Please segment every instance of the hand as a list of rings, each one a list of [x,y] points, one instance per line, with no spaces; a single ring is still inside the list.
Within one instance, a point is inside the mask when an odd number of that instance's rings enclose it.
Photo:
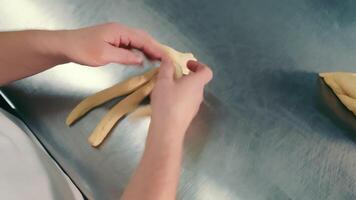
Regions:
[[[151,58],[156,59],[160,58],[161,52],[159,45],[151,36],[142,30],[134,29],[115,23],[108,23],[75,30],[62,31],[64,41],[62,44],[64,45],[62,49],[64,54],[68,59],[68,61],[90,66],[101,66],[112,62],[124,64],[141,64],[143,60],[143,57],[130,51],[131,48],[137,49],[142,51]]]
[[[148,135],[146,141],[145,149],[142,158],[121,199],[123,200],[134,199],[176,199],[178,181],[183,149],[183,140],[186,130],[193,118],[197,113],[203,98],[204,86],[212,79],[212,71],[205,65],[195,61],[189,61],[187,66],[192,72],[192,73],[177,80],[174,79],[175,68],[171,60],[165,57],[163,53],[162,61],[157,78],[156,84],[151,94],[152,116]]]
[[[198,111],[203,98],[204,87],[212,78],[213,74],[210,68],[203,64],[195,61],[189,61],[187,66],[192,72],[188,75],[176,80],[174,78],[174,66],[171,60],[163,58],[155,87],[151,95],[152,115],[152,124],[166,130],[173,129],[177,130],[183,134],[183,135],[194,117]]]

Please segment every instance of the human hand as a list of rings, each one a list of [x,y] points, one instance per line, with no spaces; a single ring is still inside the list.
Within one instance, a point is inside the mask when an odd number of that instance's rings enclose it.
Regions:
[[[203,98],[204,86],[211,80],[213,75],[211,69],[207,66],[201,63],[194,61],[188,61],[187,66],[191,71],[191,73],[177,80],[174,79],[174,66],[171,60],[167,58],[163,58],[157,79],[155,87],[151,94],[152,116],[152,122],[153,126],[157,126],[161,129],[169,130],[173,129],[179,132],[183,135],[194,117],[198,111]]]
[[[152,59],[159,59],[161,55],[161,49],[158,43],[147,33],[141,30],[126,27],[126,26],[116,23],[108,23],[99,25],[73,30],[61,31],[60,35],[63,35],[62,50],[68,61],[90,66],[99,66],[114,62],[114,63],[129,64],[141,64],[143,60],[143,57],[129,50],[132,48],[140,50]]]
[[[190,74],[176,80],[174,77],[175,71],[175,67],[168,55],[163,54],[162,61],[156,81],[155,86],[151,94],[151,102],[152,110],[151,121],[145,147],[141,160],[121,198],[122,200],[133,199],[176,199],[178,181],[183,149],[183,141],[186,130],[193,118],[197,113],[203,98],[204,87],[212,78],[212,71],[205,65],[195,61],[189,61],[186,66],[191,70]],[[149,182],[154,184],[146,184]]]

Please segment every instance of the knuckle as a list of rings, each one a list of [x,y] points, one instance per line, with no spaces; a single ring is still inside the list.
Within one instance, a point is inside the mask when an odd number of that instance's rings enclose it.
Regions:
[[[149,33],[142,29],[137,29],[135,30],[137,34],[149,41],[153,40],[152,39],[151,35]]]
[[[99,33],[103,39],[115,32],[118,32],[120,29],[120,25],[118,23],[112,22],[108,22],[110,23],[106,23],[101,26],[102,29],[99,32]]]
[[[114,22],[108,22],[110,23],[106,23],[105,26],[107,26],[109,28],[118,28],[119,27],[118,23]]]
[[[139,35],[146,36],[148,35],[148,33],[142,29],[136,29],[136,31]]]
[[[105,30],[109,31],[109,32],[121,30],[123,26],[115,22],[111,22],[104,24]]]

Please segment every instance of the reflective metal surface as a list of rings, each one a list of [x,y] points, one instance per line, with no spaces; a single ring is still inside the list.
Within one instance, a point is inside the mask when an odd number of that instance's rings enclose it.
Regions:
[[[1,30],[39,27],[46,28],[70,28],[110,21],[116,21],[145,29],[161,41],[181,50],[191,51],[201,60],[211,65],[215,73],[214,79],[208,87],[205,102],[198,116],[192,125],[187,136],[184,160],[178,199],[226,199],[261,200],[314,199],[326,200],[343,199],[356,199],[356,152],[355,141],[349,137],[354,132],[343,128],[333,121],[331,116],[319,108],[317,73],[321,71],[354,70],[356,65],[356,13],[356,3],[351,1],[311,0],[270,0],[182,1],[178,0],[164,1],[145,0],[129,1],[110,0],[100,1],[68,0],[56,1],[34,0],[0,0],[2,16],[0,20]],[[64,123],[66,115],[84,97],[109,86],[131,75],[142,72],[136,68],[125,68],[114,64],[103,68],[87,68],[71,64],[67,64],[7,86],[3,90],[13,102],[25,121],[85,194],[91,199],[117,199],[122,192],[142,152],[149,119],[133,123],[125,119],[118,125],[104,144],[99,150],[91,148],[87,143],[87,136],[112,104],[94,110],[72,128],[66,127]]]

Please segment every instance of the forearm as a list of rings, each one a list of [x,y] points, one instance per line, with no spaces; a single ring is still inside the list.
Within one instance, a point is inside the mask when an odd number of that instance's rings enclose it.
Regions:
[[[56,65],[67,62],[64,56],[64,47],[62,39],[63,32],[59,31],[49,31],[32,30],[28,31],[6,32],[0,32],[0,85],[2,85],[18,79],[23,78],[38,73]]]
[[[152,121],[147,139],[146,145],[143,156],[121,199],[124,200],[171,200],[175,199],[177,187],[179,180],[183,143],[184,132],[172,126],[168,128],[161,126]]]

